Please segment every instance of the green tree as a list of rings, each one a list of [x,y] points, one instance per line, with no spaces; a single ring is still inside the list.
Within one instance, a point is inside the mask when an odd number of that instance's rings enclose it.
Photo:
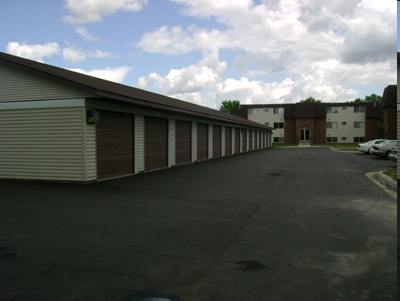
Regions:
[[[321,100],[317,100],[312,97],[308,97],[307,99],[303,100],[302,100],[298,103],[319,103],[323,102]]]
[[[236,110],[237,109],[238,109],[240,105],[240,101],[238,100],[225,100],[224,102],[223,100],[219,110],[222,112],[228,113],[234,115]]]
[[[381,104],[382,97],[374,93],[373,94],[365,96],[365,98],[358,98],[352,101],[349,101],[349,103],[372,103],[376,102],[378,107],[379,107],[380,102]],[[378,121],[379,138],[380,137],[384,137],[384,121],[382,113],[381,116]]]
[[[374,93],[369,96],[366,96],[364,100],[364,102],[368,102],[371,103],[375,102],[380,104],[382,99],[382,97]]]
[[[358,98],[352,101],[349,101],[349,103],[359,103],[366,102],[371,103],[375,102],[379,104],[381,103],[382,97],[373,93],[375,94],[368,95],[370,96],[365,96],[365,98]]]

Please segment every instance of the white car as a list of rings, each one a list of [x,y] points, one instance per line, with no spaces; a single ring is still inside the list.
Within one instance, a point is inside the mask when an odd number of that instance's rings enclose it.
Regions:
[[[359,144],[357,146],[357,151],[359,151],[367,154],[371,154],[372,148],[375,145],[380,144],[386,141],[386,139],[378,139],[374,140],[371,140],[365,143]]]
[[[394,147],[389,155],[389,159],[394,162],[397,162],[397,147],[395,147],[395,149]]]
[[[389,155],[391,151],[395,146],[396,148],[397,140],[388,140],[384,142],[377,145],[373,145],[371,151],[369,152],[373,155],[375,155],[389,159]]]

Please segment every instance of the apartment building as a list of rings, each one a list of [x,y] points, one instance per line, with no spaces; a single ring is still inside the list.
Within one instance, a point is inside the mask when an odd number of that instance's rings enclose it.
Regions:
[[[272,142],[277,143],[289,143],[298,144],[299,142],[322,143],[354,143],[367,141],[372,139],[379,138],[379,129],[378,125],[381,114],[379,104],[375,103],[298,103],[294,104],[245,105],[243,105],[237,111],[237,115],[248,119],[274,128],[272,136]]]

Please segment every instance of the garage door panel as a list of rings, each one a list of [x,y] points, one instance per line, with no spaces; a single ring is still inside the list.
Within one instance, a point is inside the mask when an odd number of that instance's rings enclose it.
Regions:
[[[99,179],[118,176],[133,173],[133,160],[134,156],[133,151],[133,115],[107,111],[100,111],[100,119],[96,126],[97,126],[97,161],[98,177]]]
[[[235,128],[235,154],[241,153],[240,152],[240,130],[239,128]]]
[[[232,128],[230,127],[225,127],[225,155],[231,155],[232,153]]]
[[[146,171],[158,169],[168,167],[168,119],[163,118],[159,118],[146,116],[145,119],[145,169]]]
[[[214,158],[219,157],[221,157],[221,126],[219,126],[213,125],[213,156]]]
[[[175,147],[176,153],[176,163],[177,165],[189,163],[191,162],[191,122],[181,121],[177,121],[175,122],[176,134],[176,149]]]
[[[198,123],[197,126],[197,159],[198,161],[207,160],[208,158],[208,125],[203,123]]]

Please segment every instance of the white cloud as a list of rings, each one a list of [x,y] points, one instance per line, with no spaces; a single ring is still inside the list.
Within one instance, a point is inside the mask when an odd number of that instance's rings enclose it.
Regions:
[[[78,34],[79,34],[86,39],[91,41],[94,42],[98,41],[99,39],[99,38],[94,36],[90,34],[86,27],[81,26],[77,26],[75,29]]]
[[[88,58],[98,58],[117,57],[108,52],[102,51],[98,49],[93,52],[88,52],[81,49],[77,49],[73,46],[69,46],[69,47],[63,49],[63,57],[66,62],[73,63],[77,63],[85,60]]]
[[[164,93],[169,95],[173,94],[197,92],[215,86],[221,79],[222,74],[224,73],[227,67],[226,62],[220,62],[219,59],[218,53],[212,51],[204,52],[204,58],[198,64],[189,66],[181,69],[173,69],[164,77],[156,73],[149,74],[149,77],[141,77],[138,82],[138,86],[143,89],[150,85],[154,85]]]
[[[47,43],[43,45],[37,44],[30,45],[24,44],[20,44],[17,42],[9,42],[6,48],[6,52],[11,54],[29,59],[37,61],[42,62],[44,57],[51,57],[56,54],[60,51],[59,45],[55,42],[51,43]]]
[[[119,11],[134,11],[134,12],[142,10],[144,5],[147,3],[147,0],[65,0],[65,8],[71,13],[63,18],[68,22],[74,24],[90,23],[102,21],[103,16],[111,15]]]
[[[75,63],[86,60],[87,56],[85,52],[80,49],[75,49],[75,48],[70,46],[70,47],[63,49],[63,56],[64,60],[70,63]]]
[[[120,83],[122,82],[127,74],[131,69],[131,67],[123,66],[120,67],[112,68],[99,69],[95,69],[90,71],[87,71],[80,69],[73,68],[68,70],[70,70],[76,72],[77,72],[91,76],[115,82]]]
[[[170,30],[167,25],[162,27],[149,33],[145,33],[141,39],[136,45],[137,47],[141,48],[146,51],[152,53],[163,53],[169,55],[179,55],[193,51],[195,48],[194,38],[190,36],[191,32],[196,29],[193,27],[187,31],[184,31],[181,27],[177,26],[173,27]]]
[[[97,49],[93,52],[89,52],[88,56],[90,57],[97,58],[103,58],[112,57],[116,58],[117,56],[105,51],[102,51],[98,49]]]
[[[332,1],[308,0],[266,0],[260,1],[242,0],[172,0],[181,6],[181,13],[191,17],[214,19],[223,26],[203,28],[193,25],[186,28],[178,26],[163,26],[143,35],[135,46],[147,52],[177,56],[196,51],[236,55],[236,62],[228,67],[226,62],[218,72],[219,58],[207,61],[211,56],[206,54],[201,62],[178,70],[172,69],[167,75],[161,75],[155,72],[139,80],[138,85],[144,87],[153,86],[167,94],[215,108],[215,103],[227,99],[238,99],[245,103],[295,102],[311,96],[324,101],[335,102],[347,101],[358,97],[358,92],[351,86],[386,85],[395,83],[396,73],[395,55],[396,39],[396,8],[393,0],[338,0]],[[271,83],[264,77],[273,78],[275,73],[281,76],[285,72],[287,79]],[[226,69],[240,74],[240,79],[230,78],[224,79]]]

